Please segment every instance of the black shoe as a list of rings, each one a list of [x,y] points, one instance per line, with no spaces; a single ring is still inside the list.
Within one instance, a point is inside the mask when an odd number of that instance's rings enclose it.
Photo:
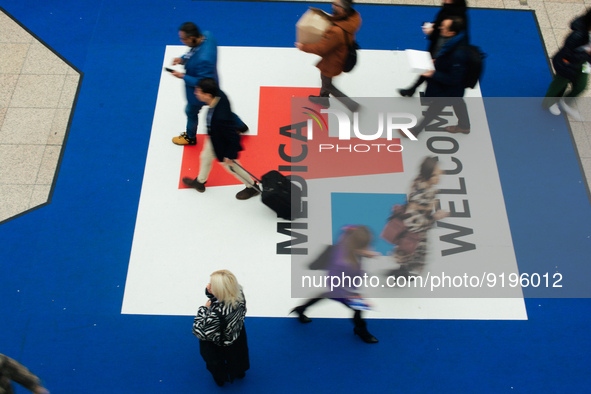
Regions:
[[[290,313],[295,313],[298,315],[298,319],[300,323],[309,323],[313,321],[303,313],[305,309],[301,306],[300,306],[291,310]]]
[[[243,371],[239,373],[235,376],[237,377],[235,378],[242,379],[245,377],[245,372]]]
[[[308,100],[315,104],[328,108],[330,107],[329,98],[328,96],[318,96],[310,95]]]
[[[397,90],[399,94],[403,97],[411,97],[414,95],[415,91],[414,87],[410,89],[399,89]]]
[[[409,281],[413,281],[419,275],[415,274],[412,273],[404,269],[399,268],[388,272],[388,276],[395,277],[393,278],[403,277]]]
[[[225,382],[225,380],[219,379],[214,378],[215,383],[220,387],[224,386]]]
[[[237,128],[238,133],[243,134],[249,131],[249,129],[247,125],[245,124],[243,124],[243,126],[239,128]]]
[[[354,335],[358,335],[365,343],[379,343],[378,339],[368,332],[367,328],[361,328],[356,326],[355,328],[354,326]]]
[[[198,192],[203,193],[205,190],[205,183],[207,182],[202,183],[197,180],[197,178],[193,179],[186,177],[182,177],[182,182],[187,186],[191,188],[195,188]]]
[[[399,129],[398,130],[398,131],[401,137],[405,139],[409,139],[409,138],[406,134],[406,133]],[[416,138],[417,138],[417,133],[416,135],[415,131],[411,128],[407,130]]]

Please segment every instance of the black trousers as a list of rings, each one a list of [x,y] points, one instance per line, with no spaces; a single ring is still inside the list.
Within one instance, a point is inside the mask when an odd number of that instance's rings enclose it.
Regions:
[[[321,74],[321,87],[320,96],[328,97],[330,94],[337,99],[351,111],[354,112],[358,109],[358,104],[347,96],[332,84],[332,78],[325,76]]]
[[[250,367],[246,331],[244,325],[240,334],[236,340],[229,346],[220,346],[213,343],[214,342],[200,340],[200,353],[206,364],[206,366],[216,381],[227,381],[232,382],[236,378],[241,378]]]
[[[429,106],[422,121],[416,126],[412,130],[415,136],[422,132],[443,110],[447,106],[452,106],[455,114],[458,120],[458,126],[463,129],[470,129],[470,122],[467,107],[463,97],[448,97],[444,98],[438,97],[431,98],[432,102]]]

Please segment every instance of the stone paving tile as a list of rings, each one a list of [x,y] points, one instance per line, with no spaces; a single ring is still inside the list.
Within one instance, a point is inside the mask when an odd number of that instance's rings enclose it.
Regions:
[[[51,185],[56,174],[55,174],[58,162],[62,147],[57,145],[47,145],[45,149],[36,182],[37,185]]]
[[[28,209],[33,191],[34,185],[0,185],[0,222],[10,218]]]
[[[55,110],[55,114],[53,120],[47,142],[48,145],[63,145],[71,110],[70,108],[59,108]]]
[[[582,3],[569,3],[563,2],[559,3],[555,2],[546,2],[545,6],[550,20],[551,26],[558,29],[569,28],[572,21],[575,17],[585,13],[585,5]]]
[[[528,0],[528,4],[530,5],[531,9],[535,11],[535,15],[538,22],[540,28],[551,27],[551,24],[545,6],[545,2],[540,0]]]
[[[58,108],[71,108],[73,104],[77,90],[80,78],[80,74],[74,74],[72,75],[68,75],[66,76],[62,91],[59,99]]]
[[[33,208],[45,203],[48,201],[51,190],[51,185],[34,185],[31,196],[29,204],[29,208]]]
[[[554,32],[552,28],[541,28],[540,31],[541,31],[543,40],[546,47],[546,51],[551,58],[558,50],[559,49]]]
[[[585,175],[586,179],[588,185],[591,184],[591,158],[581,158],[581,161]]]
[[[471,2],[472,5],[473,3],[473,7],[480,8],[501,8],[501,9],[505,8],[503,0],[476,0]]]
[[[7,113],[7,108],[4,108],[0,107],[0,128],[2,127],[5,117],[6,111]]]
[[[0,144],[30,144],[45,145],[47,142],[53,119],[55,113],[55,109],[30,108],[8,108],[2,127],[0,129]]]
[[[61,92],[65,82],[66,75],[23,75],[21,74],[19,78],[11,100],[9,106],[14,107],[56,108],[60,99]],[[30,92],[35,92],[34,96]]]
[[[48,48],[37,41],[31,44],[22,68],[22,74],[67,74],[67,72],[70,67],[59,57]]]
[[[509,9],[531,9],[531,8],[528,0],[528,4],[524,5],[521,4],[519,0],[503,0],[504,6],[504,8]]]
[[[19,79],[19,75],[15,74],[0,74],[0,108],[4,108],[8,107],[17,83],[18,79]]]
[[[30,46],[30,44],[22,43],[0,43],[0,60],[0,73],[5,74],[20,74]]]
[[[0,185],[13,184],[25,184],[32,185],[36,183],[37,177],[45,149],[44,145],[0,145]]]
[[[0,42],[7,43],[31,43],[34,39],[32,35],[25,30],[17,23],[11,18],[4,13],[0,12]]]
[[[586,157],[591,158],[591,145],[589,144],[589,140],[583,122],[571,122],[570,124],[571,128],[576,144],[578,152],[580,157]]]

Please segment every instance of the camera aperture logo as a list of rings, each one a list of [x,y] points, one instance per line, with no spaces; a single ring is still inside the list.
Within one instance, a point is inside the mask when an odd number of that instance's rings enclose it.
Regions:
[[[389,142],[394,138],[398,138],[393,136],[394,131],[398,131],[405,134],[411,141],[418,141],[409,129],[413,127],[417,124],[417,119],[415,115],[408,113],[387,113],[385,117],[383,112],[377,113],[378,121],[378,130],[372,134],[363,134],[360,130],[359,112],[353,112],[353,122],[345,112],[333,109],[321,109],[319,113],[313,109],[308,107],[302,107],[310,112],[302,112],[312,118],[307,120],[307,141],[313,140],[313,119],[318,125],[322,133],[324,130],[323,123],[328,133],[328,126],[325,119],[321,114],[332,114],[336,116],[338,127],[338,140],[351,140],[353,133],[353,137],[365,141],[374,141],[382,138],[385,127],[386,133],[386,138]],[[379,152],[384,146],[386,150],[393,153],[401,152],[404,147],[400,144],[360,144],[338,145],[321,143],[319,145],[319,152],[328,151],[342,151],[362,153],[373,151]],[[401,119],[411,120],[410,122],[400,123]]]

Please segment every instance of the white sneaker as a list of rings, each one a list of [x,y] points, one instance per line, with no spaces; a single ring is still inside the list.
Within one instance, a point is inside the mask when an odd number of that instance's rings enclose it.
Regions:
[[[564,99],[560,99],[560,107],[569,115],[576,121],[583,121],[583,119],[579,112],[565,103]]]
[[[561,111],[558,105],[558,103],[555,103],[555,104],[548,108],[549,112],[552,114],[557,116],[561,114]]]

